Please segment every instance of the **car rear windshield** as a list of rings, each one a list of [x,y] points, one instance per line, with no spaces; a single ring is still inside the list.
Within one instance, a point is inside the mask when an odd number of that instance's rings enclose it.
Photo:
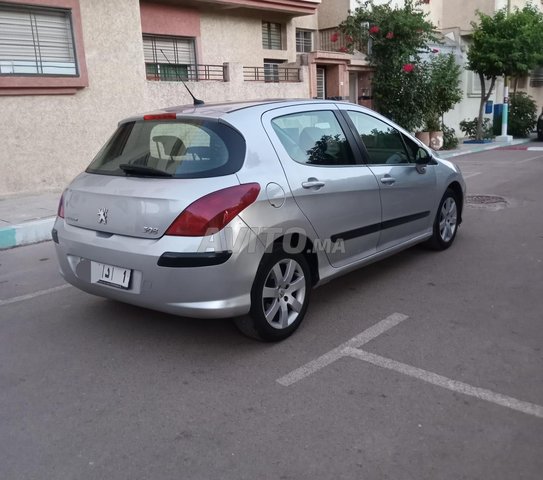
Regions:
[[[129,122],[121,125],[92,161],[86,171],[90,173],[119,176],[190,178],[200,178],[227,175],[237,172],[242,166],[245,155],[245,141],[241,134],[232,128],[215,120],[181,120],[154,120]]]

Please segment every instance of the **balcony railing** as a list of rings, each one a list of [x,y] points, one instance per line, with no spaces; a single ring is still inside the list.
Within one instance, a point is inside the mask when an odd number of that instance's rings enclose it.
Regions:
[[[344,34],[337,28],[328,28],[330,29],[319,30],[318,37],[317,49],[322,51],[333,52],[339,52],[348,53],[350,43]],[[364,46],[362,53],[367,53],[367,47]]]
[[[147,80],[156,81],[218,81],[222,82],[225,81],[225,67],[221,65],[187,64],[151,63],[146,63],[146,74]]]
[[[244,81],[269,82],[302,82],[300,68],[294,67],[280,67],[274,64],[272,64],[262,67],[243,67]]]

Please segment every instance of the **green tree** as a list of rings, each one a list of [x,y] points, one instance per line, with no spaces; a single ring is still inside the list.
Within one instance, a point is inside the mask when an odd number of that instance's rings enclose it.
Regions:
[[[368,58],[371,65],[375,67],[373,82],[373,96],[375,109],[389,117],[408,130],[414,131],[422,124],[427,107],[427,72],[425,62],[421,60],[421,55],[430,51],[428,45],[437,41],[434,25],[426,19],[427,15],[418,8],[420,1],[405,0],[403,7],[393,7],[389,4],[377,5],[371,0],[362,3],[348,15],[347,19],[339,27],[349,41],[348,47],[350,51],[365,51],[368,46]]]
[[[460,81],[461,68],[456,62],[454,55],[451,53],[446,55],[442,54],[435,55],[431,61],[427,62],[427,68],[425,93],[426,97],[426,111],[424,115],[426,129],[430,131],[441,130],[441,117],[462,99],[462,91],[459,85]]]
[[[478,12],[479,23],[472,22],[473,31],[472,40],[468,53],[468,69],[473,71],[478,75],[481,86],[481,95],[477,131],[477,139],[483,139],[483,109],[493,90],[497,77],[502,76],[510,76],[517,77],[527,75],[530,71],[543,62],[543,15],[533,5],[528,5],[520,9],[516,9],[510,14],[505,9],[499,10],[492,16]]]

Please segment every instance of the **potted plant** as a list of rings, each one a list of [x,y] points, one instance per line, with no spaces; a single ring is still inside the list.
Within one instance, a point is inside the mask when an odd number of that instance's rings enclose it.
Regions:
[[[439,119],[439,118],[435,112],[433,112],[427,116],[425,120],[425,127],[428,134],[429,140],[429,145],[432,149],[436,150],[440,150],[443,146],[443,133]]]

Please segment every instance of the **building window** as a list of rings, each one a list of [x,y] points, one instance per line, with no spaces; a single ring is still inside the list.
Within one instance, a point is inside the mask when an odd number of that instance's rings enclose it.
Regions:
[[[195,43],[193,38],[143,35],[144,55],[147,79],[164,81],[197,80],[196,75],[196,69]]]
[[[311,52],[313,48],[312,43],[313,32],[308,30],[296,29],[296,51],[300,53],[307,53]]]
[[[0,5],[0,75],[76,76],[79,74],[77,65],[71,16],[71,10]]]
[[[281,24],[277,23],[266,22],[262,21],[262,45],[264,49],[277,50],[282,50],[281,33]]]
[[[280,75],[279,66],[285,62],[282,60],[264,59],[264,78],[265,82],[280,82]]]

